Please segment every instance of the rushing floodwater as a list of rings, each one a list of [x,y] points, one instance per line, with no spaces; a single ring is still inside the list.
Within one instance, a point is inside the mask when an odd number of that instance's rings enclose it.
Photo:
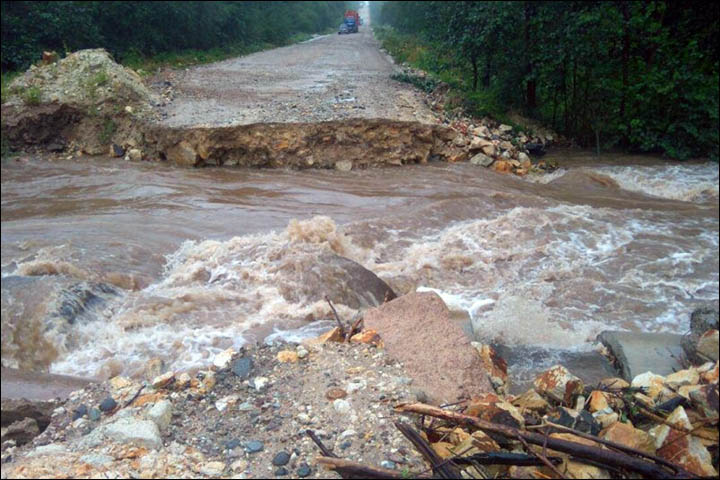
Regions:
[[[320,275],[309,285],[303,272],[313,269],[321,254],[330,250],[354,260],[376,273],[400,294],[415,290],[437,290],[452,309],[468,311],[476,335],[488,342],[583,350],[602,329],[685,332],[693,308],[718,305],[718,164],[665,164],[649,158],[576,158],[564,152],[558,159],[567,167],[544,177],[524,179],[499,174],[467,164],[439,164],[349,172],[215,169],[191,170],[97,159],[50,163],[42,159],[13,159],[2,163],[2,365],[87,376],[138,375],[149,358],[162,357],[172,369],[195,367],[220,350],[276,331],[275,337],[298,338],[321,331],[328,309],[322,298],[328,287]],[[348,319],[356,312],[345,305],[338,305],[339,314]]]

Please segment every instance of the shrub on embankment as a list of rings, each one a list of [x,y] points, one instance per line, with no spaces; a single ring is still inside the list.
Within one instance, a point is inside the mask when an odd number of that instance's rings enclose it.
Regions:
[[[661,152],[673,158],[703,157],[718,158],[718,5],[714,3],[634,2],[403,2],[370,2],[371,18],[382,43],[396,58],[432,73],[455,88],[465,107],[472,113],[499,116],[510,110],[520,110],[585,146],[621,147],[632,151]]]
[[[173,53],[191,51],[193,57],[202,56],[214,61],[224,52],[240,54],[255,50],[260,46],[276,46],[288,43],[299,34],[317,33],[336,26],[341,20],[347,2],[336,1],[282,2],[239,1],[233,2],[166,1],[150,2],[114,1],[2,1],[2,71],[23,70],[39,59],[43,50],[67,52],[91,48],[105,48],[121,62],[137,64],[139,58],[155,57],[164,58]]]

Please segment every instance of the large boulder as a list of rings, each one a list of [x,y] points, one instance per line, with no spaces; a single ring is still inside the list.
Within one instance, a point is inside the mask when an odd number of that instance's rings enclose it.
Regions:
[[[686,356],[693,363],[700,364],[710,360],[717,360],[716,354],[707,356],[708,351],[698,352],[699,343],[706,332],[719,329],[720,312],[716,309],[708,307],[705,308],[699,308],[692,312],[690,320],[690,331],[682,340],[682,346]],[[706,338],[704,343],[708,343]]]
[[[402,363],[413,380],[416,388],[423,391],[432,403],[452,402],[462,398],[468,398],[478,394],[493,391],[480,357],[468,338],[457,323],[452,321],[450,311],[439,296],[432,292],[406,294],[405,295],[367,312],[364,318],[365,328],[376,330],[380,335],[389,355]]]

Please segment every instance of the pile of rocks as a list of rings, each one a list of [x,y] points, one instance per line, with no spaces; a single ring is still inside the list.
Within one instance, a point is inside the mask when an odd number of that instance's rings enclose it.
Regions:
[[[456,157],[455,162],[468,160],[473,164],[490,168],[502,173],[512,173],[522,176],[532,172],[552,171],[557,168],[556,162],[550,160],[546,161],[539,158],[545,154],[548,147],[561,139],[558,135],[546,128],[540,127],[527,120],[515,115],[513,120],[528,125],[526,129],[529,133],[516,131],[512,126],[503,124],[487,117],[481,119],[470,118],[460,105],[447,111],[447,107],[452,105],[452,100],[448,98],[449,85],[440,81],[432,91],[426,94],[425,101],[438,116],[438,121],[448,125],[458,133],[453,141],[453,146],[463,149],[464,155]],[[428,79],[427,72],[407,67],[402,71],[405,78]]]

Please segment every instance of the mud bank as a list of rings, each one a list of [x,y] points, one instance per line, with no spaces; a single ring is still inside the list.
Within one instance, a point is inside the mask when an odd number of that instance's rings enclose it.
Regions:
[[[457,134],[449,127],[410,122],[376,119],[361,119],[313,123],[269,123],[223,127],[207,127],[171,128],[138,121],[127,111],[108,118],[89,115],[81,109],[69,105],[47,104],[26,109],[3,108],[3,133],[13,149],[35,148],[54,151],[73,150],[93,155],[109,152],[113,157],[128,154],[128,158],[150,161],[166,161],[183,166],[217,166],[315,168],[336,168],[342,170],[372,166],[424,163],[432,159],[454,161],[465,158],[462,150],[450,144]]]

